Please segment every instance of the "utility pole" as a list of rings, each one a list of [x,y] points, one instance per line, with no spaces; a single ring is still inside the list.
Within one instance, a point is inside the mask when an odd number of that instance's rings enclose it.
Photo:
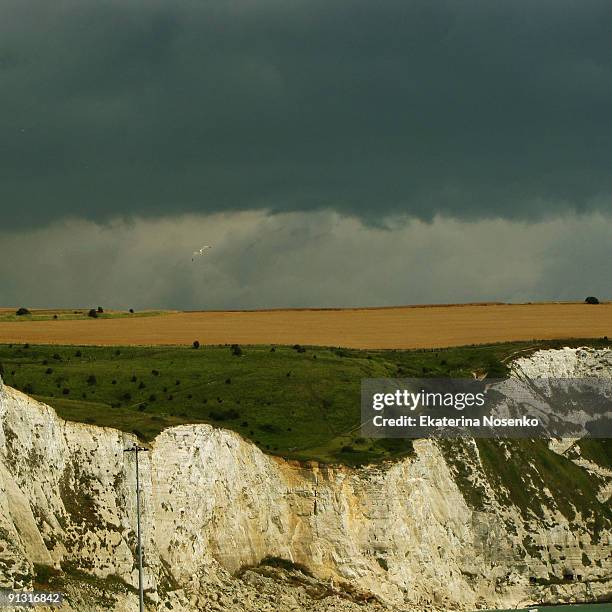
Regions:
[[[140,504],[139,464],[138,455],[139,452],[145,452],[149,449],[133,444],[133,446],[124,450],[124,452],[132,452],[135,454],[136,468],[136,493],[137,515],[137,537],[138,557],[139,579],[139,611],[144,612],[144,599],[143,576],[142,551],[141,538]]]

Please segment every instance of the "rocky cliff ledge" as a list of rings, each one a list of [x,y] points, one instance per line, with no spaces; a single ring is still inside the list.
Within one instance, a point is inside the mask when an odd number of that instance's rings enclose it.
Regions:
[[[612,578],[610,499],[612,472],[593,452],[585,453],[575,441],[553,444],[519,441],[493,443],[416,441],[413,456],[397,462],[359,468],[299,464],[268,456],[237,434],[201,424],[164,430],[141,458],[147,601],[150,610],[470,610],[542,602],[605,600],[611,596]],[[67,594],[67,610],[137,610],[135,556],[135,475],[133,457],[122,452],[135,439],[116,430],[63,421],[51,408],[0,384],[0,587],[60,586]],[[612,376],[612,352],[586,349],[545,350],[513,362],[513,376]]]

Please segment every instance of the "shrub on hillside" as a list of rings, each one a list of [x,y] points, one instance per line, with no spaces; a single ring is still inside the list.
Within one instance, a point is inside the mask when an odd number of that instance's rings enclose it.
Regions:
[[[101,314],[104,313],[104,309],[100,306],[97,307],[97,312]]]
[[[230,409],[226,411],[214,411],[214,410],[209,413],[210,418],[216,421],[235,420],[240,418],[240,413],[234,409]]]
[[[599,304],[599,301],[597,297],[593,296],[589,296],[585,299],[585,303],[590,304]]]
[[[200,347],[200,342],[197,340],[195,340],[192,345],[194,349],[199,349]]]
[[[232,344],[230,349],[233,356],[242,356],[243,352],[241,348],[238,344]]]
[[[27,308],[21,307],[16,311],[16,315],[18,316],[22,316],[29,315],[31,314],[29,310]]]
[[[90,309],[88,313],[88,316],[92,318],[97,318],[98,316],[98,312],[95,310],[97,309]]]

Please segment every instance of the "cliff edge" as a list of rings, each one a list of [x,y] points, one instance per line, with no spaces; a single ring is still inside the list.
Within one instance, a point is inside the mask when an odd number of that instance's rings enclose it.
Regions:
[[[400,461],[357,468],[289,462],[266,454],[237,434],[205,425],[184,425],[163,431],[140,458],[147,607],[151,610],[472,610],[478,608],[513,607],[518,604],[608,600],[612,591],[610,495],[612,472],[590,456],[584,456],[576,440],[561,445],[530,441],[415,441],[414,455]],[[117,430],[64,421],[50,407],[0,383],[0,587],[64,589],[67,610],[122,610],[137,606],[135,544],[135,468],[132,455],[122,452],[136,439]],[[612,352],[584,348],[541,351],[513,362],[512,376],[612,376]]]

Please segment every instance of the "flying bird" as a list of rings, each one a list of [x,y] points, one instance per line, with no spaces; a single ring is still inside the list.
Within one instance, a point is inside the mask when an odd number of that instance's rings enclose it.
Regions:
[[[192,261],[195,261],[195,257],[202,256],[203,256],[208,249],[213,248],[209,245],[204,245],[203,247],[198,250],[193,252]]]

